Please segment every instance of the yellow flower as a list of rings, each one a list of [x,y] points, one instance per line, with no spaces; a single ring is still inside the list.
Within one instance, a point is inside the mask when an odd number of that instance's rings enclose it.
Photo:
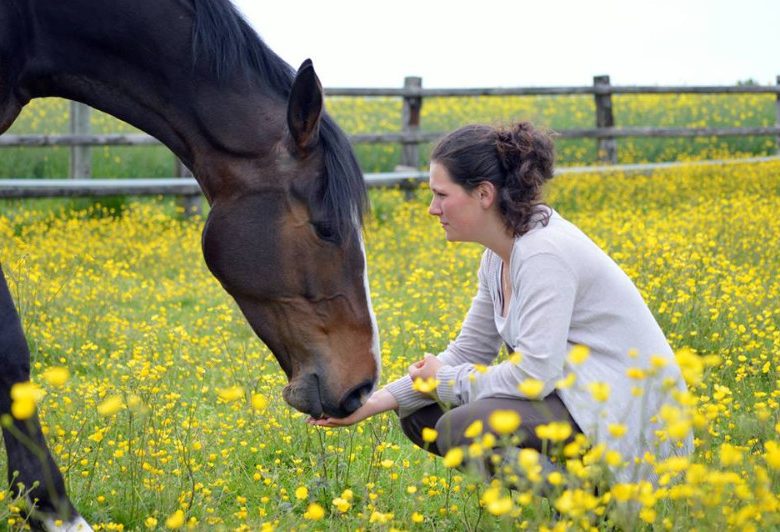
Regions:
[[[423,522],[424,520],[424,516],[420,513],[418,512],[414,512],[411,517],[412,522],[418,524]]]
[[[568,373],[563,379],[559,379],[555,384],[556,388],[562,390],[570,388],[574,383],[576,379],[576,375],[573,373]]]
[[[432,428],[426,427],[422,429],[422,438],[424,442],[430,443],[436,441],[438,434],[436,430]]]
[[[495,486],[487,489],[483,494],[481,500],[482,503],[491,514],[498,516],[508,513],[512,509],[513,505],[511,498],[502,494],[501,489]]]
[[[569,354],[568,360],[573,364],[577,365],[581,364],[586,361],[589,356],[590,350],[587,346],[581,345],[574,345]]]
[[[34,415],[36,406],[34,400],[27,398],[13,400],[11,407],[11,413],[13,417],[19,420],[26,420]]]
[[[244,397],[245,395],[244,389],[240,386],[233,386],[217,390],[218,398],[224,402],[228,403],[236,401]]]
[[[563,441],[570,437],[572,433],[572,426],[567,422],[552,422],[545,425],[540,425],[536,427],[536,434],[540,439],[555,442]]]
[[[630,378],[636,380],[643,380],[646,376],[645,371],[640,368],[633,367],[626,369],[626,375]]]
[[[340,513],[345,513],[351,508],[351,503],[343,498],[337,497],[332,500],[332,503],[337,509]]]
[[[417,391],[425,394],[429,394],[434,391],[435,391],[438,385],[438,381],[435,377],[431,377],[427,379],[416,378],[413,383],[413,389]]]
[[[507,513],[512,510],[513,506],[512,499],[508,496],[504,496],[487,504],[487,510],[492,514],[498,516],[503,515]]]
[[[742,451],[736,447],[727,443],[721,445],[719,453],[720,462],[723,466],[727,467],[739,464],[742,460]]]
[[[641,520],[648,524],[652,524],[656,520],[657,512],[652,508],[648,508],[646,507],[641,510],[639,515]]]
[[[49,385],[56,387],[62,387],[68,380],[70,375],[69,370],[65,367],[50,367],[43,372],[42,377]]]
[[[566,481],[562,473],[558,471],[554,471],[549,474],[547,479],[550,484],[554,486],[559,486],[561,485]]]
[[[539,452],[534,449],[528,448],[522,448],[518,454],[518,464],[526,470],[530,470],[539,464]]]
[[[690,420],[685,419],[681,419],[669,423],[667,428],[670,438],[677,440],[681,440],[687,437],[690,432],[692,424]]]
[[[614,467],[620,466],[623,462],[621,453],[615,450],[608,450],[605,456],[605,460],[608,465]]]
[[[517,430],[521,423],[521,417],[517,412],[510,410],[495,410],[489,415],[488,422],[492,429],[496,431],[499,434],[510,434]]]
[[[152,529],[156,528],[157,527],[158,521],[155,517],[150,516],[145,519],[144,523],[147,528]]]
[[[558,499],[554,502],[554,507],[560,512],[576,518],[594,509],[598,506],[598,499],[593,495],[587,491],[576,489],[578,490],[565,490]]]
[[[266,409],[268,405],[268,400],[264,395],[257,393],[253,393],[251,399],[251,404],[253,409],[258,412],[262,411]]]
[[[321,520],[325,515],[325,510],[320,504],[316,503],[311,503],[308,507],[306,511],[303,515],[305,519],[314,521]]]
[[[353,500],[354,495],[352,490],[350,489],[346,489],[342,492],[341,497],[346,500],[349,501]]]
[[[183,526],[185,522],[185,516],[183,511],[180,509],[176,511],[170,516],[166,520],[166,527],[170,529],[177,529]]]
[[[468,446],[468,457],[473,458],[481,457],[484,453],[484,449],[482,445],[478,442],[474,442]]]
[[[619,483],[613,485],[610,490],[610,492],[615,500],[619,502],[625,502],[629,500],[633,497],[636,492],[635,485],[631,484]]]
[[[19,400],[30,399],[37,403],[45,396],[45,392],[36,384],[29,381],[24,382],[19,382],[12,385],[10,395],[12,400]]]
[[[123,401],[121,397],[114,395],[108,397],[104,400],[97,406],[97,410],[100,415],[106,417],[114,415],[125,406]]]
[[[766,448],[765,460],[768,466],[772,469],[776,470],[780,470],[780,446],[777,442],[773,441],[768,441],[764,443],[765,450]]]
[[[650,358],[651,367],[659,369],[665,367],[668,363],[667,359],[658,355],[653,355]]]
[[[594,382],[589,384],[589,389],[594,399],[599,402],[606,402],[610,395],[610,386],[608,383],[598,382]]]
[[[304,500],[308,499],[309,492],[308,491],[307,487],[303,486],[299,486],[295,491],[295,495],[296,499],[300,500]]]
[[[394,515],[393,513],[384,513],[376,511],[373,511],[369,518],[369,523],[374,523],[385,524],[389,522],[393,519]]]
[[[29,419],[35,413],[36,405],[43,397],[45,393],[38,385],[29,381],[12,384],[11,395],[12,402],[11,409],[11,413],[13,417],[20,420]]]
[[[674,353],[680,366],[684,379],[689,386],[691,386],[699,384],[703,378],[704,364],[701,358],[692,350],[687,348],[683,348]]]
[[[443,461],[444,466],[450,468],[458,467],[462,462],[464,457],[464,453],[463,449],[459,447],[456,447],[449,450],[445,455]]]
[[[464,432],[464,436],[468,438],[474,438],[478,436],[482,433],[483,429],[483,422],[480,420],[476,420],[468,426]]]
[[[622,424],[611,424],[608,426],[608,430],[611,436],[618,439],[623,437],[626,433],[627,429],[626,425]]]
[[[544,384],[542,381],[535,379],[527,379],[518,385],[518,389],[522,394],[531,399],[535,399],[540,395],[544,388]]]
[[[512,364],[517,365],[519,365],[522,361],[522,354],[518,352],[513,352],[513,353],[509,355],[509,360]]]

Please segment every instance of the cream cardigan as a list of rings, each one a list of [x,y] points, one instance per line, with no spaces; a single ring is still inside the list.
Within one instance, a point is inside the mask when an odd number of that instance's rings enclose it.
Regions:
[[[501,258],[490,250],[484,252],[478,274],[479,288],[457,338],[438,357],[446,364],[437,372],[439,400],[454,407],[478,399],[494,397],[526,398],[517,385],[530,378],[545,383],[540,398],[556,391],[578,425],[591,441],[620,452],[627,465],[613,470],[620,481],[655,480],[652,467],[642,460],[647,451],[660,460],[673,455],[689,455],[693,448],[691,434],[675,442],[656,434],[666,426],[658,414],[664,403],[678,409],[677,395],[687,390],[672,349],[636,287],[620,267],[578,228],[552,210],[548,225],[537,224],[531,231],[515,239],[509,265],[513,289],[506,318],[502,317]],[[434,401],[413,389],[408,375],[385,386],[398,402],[401,418]],[[502,342],[522,356],[518,364],[508,360],[488,367],[486,371],[477,371],[474,364],[489,365],[495,360]],[[576,344],[589,347],[589,355],[581,364],[569,361],[569,353]],[[610,435],[609,425],[623,425],[627,429],[621,438]],[[608,399],[593,393],[593,385],[607,384]],[[575,381],[569,386],[558,383],[572,373]],[[641,372],[654,376],[637,379]]]

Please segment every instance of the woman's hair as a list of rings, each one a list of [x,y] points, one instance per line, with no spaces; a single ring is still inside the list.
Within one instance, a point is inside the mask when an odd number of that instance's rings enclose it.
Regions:
[[[499,211],[508,229],[516,236],[525,235],[538,221],[547,226],[550,215],[550,209],[540,209],[543,184],[553,176],[554,156],[554,143],[549,135],[535,128],[528,122],[521,122],[507,128],[478,125],[468,125],[452,132],[439,141],[431,155],[431,161],[444,165],[454,182],[462,186],[467,192],[471,192],[481,183],[487,181],[496,187]]]

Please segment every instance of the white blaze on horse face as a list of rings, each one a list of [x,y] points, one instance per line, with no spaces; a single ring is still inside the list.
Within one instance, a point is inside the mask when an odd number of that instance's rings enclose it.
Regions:
[[[378,385],[381,374],[381,369],[382,365],[378,325],[372,304],[368,274],[368,264],[364,241],[359,228],[361,250],[363,254],[364,262],[364,284],[368,308],[371,319],[372,327],[372,354],[375,360],[377,369],[377,373],[375,382],[375,386]]]

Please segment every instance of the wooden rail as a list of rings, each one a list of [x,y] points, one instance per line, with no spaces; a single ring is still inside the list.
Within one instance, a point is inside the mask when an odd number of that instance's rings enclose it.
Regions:
[[[421,132],[421,111],[425,98],[440,97],[594,95],[596,107],[595,128],[574,128],[555,131],[560,138],[592,138],[598,142],[600,162],[616,164],[617,160],[616,138],[637,137],[664,138],[672,137],[725,136],[776,136],[778,149],[780,154],[780,76],[776,76],[776,86],[612,86],[608,76],[595,76],[593,86],[436,89],[422,88],[422,79],[418,77],[406,77],[403,88],[332,88],[325,91],[327,96],[352,97],[399,97],[403,99],[400,133],[360,134],[349,136],[352,143],[394,143],[402,145],[400,165],[416,167],[419,163],[419,145],[439,139],[445,132]],[[617,127],[614,120],[612,96],[622,94],[775,94],[777,103],[775,122],[774,126],[748,127],[708,127],[686,128],[651,127]],[[88,107],[73,102],[71,109],[71,135],[0,135],[0,146],[69,146],[72,150],[71,178],[86,178],[90,175],[88,146],[120,146],[159,145],[159,141],[145,134],[90,134]]]

